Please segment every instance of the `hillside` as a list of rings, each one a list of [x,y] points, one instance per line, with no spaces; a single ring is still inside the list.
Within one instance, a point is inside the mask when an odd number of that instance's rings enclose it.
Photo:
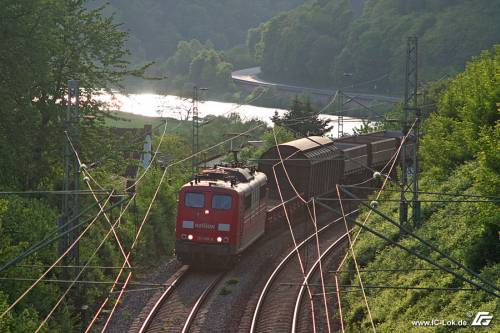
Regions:
[[[315,0],[286,13],[281,14],[256,28],[249,31],[247,43],[251,53],[260,63],[265,76],[272,79],[304,83],[319,86],[353,86],[358,89],[386,92],[399,92],[403,81],[406,38],[411,35],[419,36],[422,80],[433,80],[461,71],[467,59],[499,41],[500,35],[500,1],[442,0],[413,1],[407,0]]]
[[[415,234],[433,244],[442,251],[496,286],[500,283],[500,243],[498,237],[500,226],[500,212],[498,201],[500,190],[499,148],[500,132],[500,112],[498,102],[500,98],[500,86],[495,75],[500,69],[500,47],[496,46],[492,52],[484,52],[467,65],[467,70],[451,81],[442,95],[436,112],[425,123],[425,135],[422,141],[421,150],[423,173],[420,185],[423,219],[419,224],[407,225]],[[364,230],[354,248],[358,264],[365,271],[360,275],[367,290],[367,298],[374,324],[379,332],[423,332],[423,328],[412,327],[412,321],[433,320],[467,320],[469,325],[478,311],[486,311],[497,317],[500,304],[499,299],[434,266]],[[410,249],[428,257],[434,262],[449,267],[460,275],[493,290],[454,264],[409,235],[399,235],[398,229],[376,214],[372,214],[367,225],[392,240]],[[344,293],[343,305],[350,332],[371,332],[372,328],[367,309],[361,293],[357,292]],[[393,192],[385,192],[378,209],[397,221],[399,204],[398,186],[392,186]],[[354,263],[352,260],[341,276],[341,284],[359,286]],[[427,331],[448,332],[449,327],[435,327]],[[459,332],[476,332],[475,327],[468,326]],[[492,323],[491,331],[498,331],[498,323]],[[364,221],[367,211],[358,221]]]
[[[123,23],[123,29],[130,32],[130,36],[128,45],[136,61],[143,60],[165,59],[172,55],[180,41],[196,39],[204,43],[209,41],[218,49],[227,49],[239,44],[244,43],[247,30],[252,27],[271,18],[279,12],[291,9],[304,2],[303,0],[256,0],[252,1],[236,0],[219,0],[207,2],[200,0],[185,0],[181,1],[169,0],[109,0],[110,6],[107,10],[107,14],[115,12],[115,22]],[[104,3],[100,0],[96,3]]]

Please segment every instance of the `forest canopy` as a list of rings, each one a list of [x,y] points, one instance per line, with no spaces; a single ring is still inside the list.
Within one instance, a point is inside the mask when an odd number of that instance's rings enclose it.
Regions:
[[[443,75],[452,75],[462,70],[466,60],[491,46],[500,39],[500,1],[440,0],[415,1],[409,0],[368,0],[362,1],[340,0],[314,0],[286,13],[281,14],[249,31],[247,43],[250,52],[260,63],[266,77],[278,80],[292,81],[321,86],[345,86],[349,88],[387,92],[400,92],[403,80],[406,38],[413,35],[419,37],[421,77],[424,81],[440,79]]]
[[[130,38],[128,46],[134,55],[135,61],[161,59],[166,59],[175,52],[178,42],[185,40],[197,39],[203,43],[209,41],[218,49],[228,49],[244,43],[247,30],[270,18],[279,12],[293,8],[305,1],[303,0],[220,0],[207,2],[203,0],[109,0],[110,7],[106,10],[109,14],[114,13],[115,21],[123,23],[123,29],[130,32]],[[100,0],[96,4],[105,2]]]

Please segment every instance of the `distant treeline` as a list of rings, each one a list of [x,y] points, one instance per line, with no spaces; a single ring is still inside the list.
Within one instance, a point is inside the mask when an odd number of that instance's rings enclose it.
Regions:
[[[129,47],[137,61],[160,59],[166,59],[174,53],[179,42],[185,40],[197,39],[204,43],[208,41],[218,49],[228,49],[240,44],[244,44],[246,34],[248,29],[271,18],[278,13],[295,7],[302,4],[305,0],[220,0],[216,1],[194,0],[109,0],[110,5],[107,10],[108,13],[115,13],[115,22],[123,23],[123,29],[130,32]],[[106,2],[98,0],[97,4]],[[90,1],[88,5],[95,5]]]
[[[438,0],[415,1],[409,0],[367,0],[363,1],[341,0],[314,0],[291,11],[278,15],[269,21],[249,31],[247,43],[251,54],[260,63],[266,77],[275,79],[320,86],[353,87],[358,90],[389,92],[402,91],[407,36],[419,36],[421,75],[422,80],[436,80],[447,74],[453,75],[462,70],[467,59],[499,41],[500,21],[500,1]]]

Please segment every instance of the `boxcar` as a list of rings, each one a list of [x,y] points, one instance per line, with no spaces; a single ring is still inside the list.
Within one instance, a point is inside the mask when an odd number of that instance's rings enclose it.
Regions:
[[[311,136],[313,137],[304,138],[281,144],[277,147],[273,147],[264,153],[259,161],[259,170],[263,172],[268,176],[269,188],[269,196],[274,199],[280,199],[280,191],[284,201],[294,197],[298,193],[308,198],[328,192],[332,185],[338,183],[343,173],[343,159],[342,152],[334,147],[331,140],[325,137]],[[279,190],[276,184],[276,177],[279,181]],[[283,164],[281,164],[280,155],[283,160]]]
[[[373,133],[361,135],[345,137],[335,140],[337,142],[343,142],[357,144],[366,144],[368,157],[367,164],[370,168],[377,169],[385,165],[392,157],[397,150],[398,142],[396,138],[387,136],[386,132],[377,132]]]

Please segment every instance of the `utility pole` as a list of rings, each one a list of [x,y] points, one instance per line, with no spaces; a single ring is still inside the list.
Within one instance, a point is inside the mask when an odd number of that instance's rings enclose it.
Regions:
[[[345,135],[344,134],[344,130],[343,132],[344,126],[344,121],[343,117],[344,109],[344,96],[342,90],[337,90],[337,94],[338,112],[337,120],[338,130],[338,138],[340,138]]]
[[[79,224],[80,205],[79,201],[80,179],[79,170],[80,166],[77,158],[71,148],[69,140],[64,135],[65,145],[65,155],[64,153],[65,165],[64,188],[65,193],[63,199],[63,211],[60,226],[65,225],[68,221],[72,220],[71,225],[66,226],[62,232],[74,227]],[[79,128],[79,81],[75,80],[68,80],[68,97],[65,124],[65,131],[76,149],[78,149],[80,137]],[[69,244],[75,241],[79,232],[78,227],[66,236],[61,238],[59,249],[61,254],[68,248]],[[64,260],[66,266],[72,265],[79,266],[79,246],[77,243],[73,248],[69,254]],[[66,273],[69,277],[69,272]]]
[[[200,126],[199,121],[199,112],[198,108],[199,100],[199,91],[205,91],[209,89],[205,88],[199,88],[195,85],[193,89],[192,108],[192,155],[193,153],[192,162],[192,171],[193,177],[197,173],[198,161],[201,159],[196,155],[199,151],[199,130]]]
[[[229,152],[232,153],[233,157],[234,163],[237,164],[239,163],[238,154],[240,150],[240,149],[237,148],[233,142],[234,139],[238,137],[244,137],[249,138],[250,136],[249,134],[241,133],[226,133],[225,132],[224,137],[229,137],[230,139],[230,145]]]
[[[192,162],[192,170],[193,176],[196,174],[198,157],[196,154],[199,150],[199,114],[198,110],[199,94],[199,90],[197,86],[194,86],[193,90],[192,107],[192,155],[193,153]]]
[[[405,76],[405,89],[403,113],[402,126],[402,131],[405,136],[409,133],[407,141],[402,148],[402,158],[401,162],[402,170],[401,181],[400,216],[399,221],[401,225],[405,225],[408,221],[408,207],[411,206],[412,210],[412,221],[415,226],[419,224],[420,220],[420,203],[418,197],[418,180],[419,172],[418,151],[420,130],[419,128],[421,115],[418,106],[417,96],[418,82],[418,39],[414,36],[410,36],[407,42],[407,50]],[[409,121],[415,121],[411,134],[409,132]],[[408,193],[412,198],[407,198]]]

